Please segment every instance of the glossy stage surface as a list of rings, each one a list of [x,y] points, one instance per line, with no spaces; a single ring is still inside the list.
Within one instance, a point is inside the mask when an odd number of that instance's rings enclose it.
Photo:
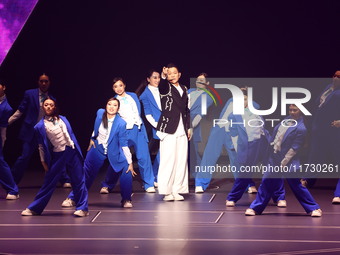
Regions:
[[[107,195],[99,194],[101,175],[91,189],[89,197],[90,217],[76,218],[72,215],[74,209],[65,209],[60,206],[70,189],[57,188],[49,204],[41,216],[21,216],[20,212],[32,201],[42,181],[43,174],[37,171],[26,173],[25,179],[20,187],[20,199],[16,201],[6,201],[4,191],[0,190],[0,254],[170,254],[278,254],[340,254],[340,205],[331,205],[336,180],[320,180],[311,191],[323,210],[323,216],[319,218],[312,218],[305,213],[287,186],[287,208],[278,208],[271,202],[262,215],[251,217],[243,215],[255,195],[246,193],[234,208],[226,208],[225,201],[227,193],[231,188],[233,180],[213,180],[212,187],[205,194],[194,194],[192,185],[190,194],[185,195],[185,201],[163,202],[161,195],[144,193],[138,180],[134,180],[133,209],[120,208],[120,196],[117,190]]]

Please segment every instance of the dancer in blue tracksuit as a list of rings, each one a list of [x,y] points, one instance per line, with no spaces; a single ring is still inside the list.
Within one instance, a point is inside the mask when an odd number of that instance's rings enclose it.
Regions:
[[[244,115],[238,115],[230,114],[228,119],[230,124],[229,126],[230,134],[237,142],[235,141],[234,147],[236,151],[236,164],[240,172],[237,172],[234,184],[230,192],[227,197],[226,206],[231,207],[235,206],[235,204],[243,195],[244,191],[252,180],[252,174],[248,172],[242,172],[240,168],[247,167],[256,166],[259,162],[263,161],[265,152],[268,146],[268,132],[264,127],[264,122],[261,116],[256,115],[250,112],[248,108],[248,99],[247,95],[244,95]],[[281,179],[277,189],[273,196],[273,200],[278,203],[278,206],[285,207],[285,204],[278,201],[283,201],[285,196],[283,180]]]
[[[191,162],[195,162],[196,166],[200,166],[201,162],[201,158],[198,151],[198,145],[202,140],[201,121],[203,117],[202,112],[202,96],[205,96],[207,104],[206,107],[208,108],[212,105],[213,101],[212,99],[204,90],[209,83],[207,80],[207,73],[202,73],[197,77],[196,84],[196,88],[192,88],[188,90],[189,98],[189,104],[191,123],[192,121],[193,135],[191,141],[193,145],[192,148],[195,151],[191,155],[195,157],[195,161],[191,160]]]
[[[287,173],[285,176],[290,187],[298,200],[307,213],[311,213],[311,216],[316,217],[320,217],[322,214],[320,207],[316,202],[306,187],[301,184],[299,178],[294,178],[295,171],[291,169],[299,169],[300,163],[299,158],[297,154],[299,149],[303,146],[304,141],[307,131],[304,124],[302,113],[295,105],[290,105],[289,110],[290,117],[289,115],[282,124],[278,124],[274,129],[273,134],[270,140],[272,146],[270,147],[268,165],[274,167],[285,167],[292,170],[291,173]],[[251,216],[262,213],[267,205],[274,192],[281,183],[283,170],[278,173],[267,171],[264,176],[255,199],[245,213],[246,215]]]
[[[148,121],[152,127],[153,139],[159,142],[159,138],[156,134],[156,130],[161,113],[161,104],[158,86],[160,82],[160,73],[154,70],[150,70],[147,79],[148,84],[144,91],[140,96],[141,101],[143,106],[145,116]],[[157,182],[157,178],[159,166],[160,158],[160,154],[159,149],[153,164],[153,172],[155,179],[155,187],[158,186]]]
[[[84,169],[87,189],[89,190],[100,169],[107,158],[109,162],[109,171],[115,179],[120,179],[120,184],[122,200],[121,201],[123,207],[127,208],[132,207],[131,199],[132,189],[132,178],[135,174],[133,167],[131,154],[129,149],[127,146],[127,141],[126,122],[116,113],[118,112],[120,103],[118,99],[114,98],[110,98],[107,102],[105,110],[100,108],[97,112],[97,116],[94,125],[94,129],[84,164]],[[63,201],[62,206],[65,207],[71,207],[75,205],[74,201],[75,197],[73,190],[69,195],[67,199]]]
[[[139,169],[142,179],[144,183],[144,188],[146,192],[151,193],[155,193],[154,182],[154,178],[152,166],[148,146],[148,140],[146,130],[143,122],[141,118],[141,110],[140,101],[135,93],[128,92],[124,91],[126,86],[122,78],[114,78],[113,83],[113,89],[116,94],[116,97],[120,102],[119,114],[123,119],[126,123],[128,146],[133,146],[135,151],[138,162]],[[105,179],[102,183],[102,188],[100,193],[104,194],[108,194],[110,190],[112,190],[118,180],[108,171],[106,175]]]
[[[83,157],[78,143],[68,120],[63,116],[59,115],[57,109],[55,100],[50,99],[43,100],[43,108],[45,116],[38,122],[34,128],[39,147],[40,155],[42,164],[46,172],[45,178],[43,184],[34,200],[20,215],[25,216],[40,215],[47,205],[56,187],[56,185],[62,174],[62,170],[67,166],[71,169],[70,175],[73,191],[75,195],[74,200],[76,204],[76,210],[74,213],[75,216],[83,217],[88,215],[88,193],[85,184],[85,175],[83,169]]]
[[[340,151],[339,147],[340,141],[340,110],[339,112],[340,104],[340,69],[333,74],[333,82],[327,86],[317,99],[317,110],[315,111],[311,134],[311,146],[308,163],[316,165],[326,164],[327,165],[332,164],[340,166]],[[334,197],[331,203],[340,204],[340,180],[339,180],[334,193]],[[307,179],[308,186],[313,186],[315,179]],[[314,172],[311,174],[315,176],[308,176],[311,177],[316,177]]]
[[[8,119],[12,113],[12,109],[8,102],[5,94],[6,86],[1,81],[0,84],[0,139],[0,184],[5,190],[7,194],[6,199],[10,200],[14,200],[19,198],[18,189],[13,177],[10,169],[6,161],[4,160],[3,149],[6,138],[6,130],[8,123]]]
[[[196,166],[201,166],[201,157],[199,153],[198,147],[202,140],[201,121],[203,117],[202,112],[202,97],[204,96],[206,99],[206,107],[208,108],[212,105],[213,101],[211,97],[204,90],[209,83],[207,80],[207,73],[201,73],[196,80],[196,88],[192,88],[188,90],[189,98],[190,119],[192,123],[193,132],[193,136],[190,143],[190,163],[192,164],[191,169],[196,169]],[[203,182],[210,182],[210,180],[205,180],[206,178],[211,179],[211,173],[208,177],[206,173],[197,172],[199,173],[194,173],[196,185],[195,190],[196,193],[202,193],[206,188]]]
[[[237,168],[239,168],[236,158],[236,152],[232,141],[228,124],[218,124],[211,128],[210,134],[205,148],[201,162],[201,167],[214,166],[221,154],[223,146],[226,150],[229,158],[230,166],[234,166]],[[209,172],[197,174],[195,181],[195,190],[198,194],[204,192],[210,184],[212,176],[213,175]],[[227,120],[232,113],[233,103],[233,99],[229,99],[222,110],[220,114],[219,119]],[[254,183],[250,178],[248,183],[247,188],[248,193],[256,193],[257,191]],[[259,108],[258,103],[253,102],[255,108]]]
[[[11,170],[15,181],[17,184],[20,182],[29,163],[29,161],[34,151],[37,147],[34,137],[34,126],[40,121],[44,114],[42,107],[42,102],[47,98],[56,99],[49,93],[50,81],[49,76],[44,74],[39,77],[38,84],[39,88],[29,90],[25,91],[24,97],[19,106],[17,111],[9,118],[8,123],[9,125],[23,116],[24,119],[22,125],[19,136],[19,138],[23,143],[22,148],[22,152],[21,156],[17,159],[14,165]],[[64,169],[60,181],[65,187],[70,187],[70,180]]]

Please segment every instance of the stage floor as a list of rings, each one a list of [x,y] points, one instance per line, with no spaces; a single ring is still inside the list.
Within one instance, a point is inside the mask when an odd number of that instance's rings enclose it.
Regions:
[[[262,215],[251,217],[243,216],[245,211],[255,195],[245,193],[235,208],[226,208],[225,203],[226,195],[231,188],[233,180],[213,180],[212,187],[205,194],[195,194],[191,185],[191,194],[185,195],[185,201],[163,202],[161,195],[144,193],[138,180],[134,181],[133,208],[125,209],[120,207],[120,195],[116,192],[106,195],[99,195],[99,183],[101,175],[91,189],[89,195],[90,217],[76,218],[72,215],[74,209],[61,208],[61,203],[66,197],[70,189],[57,188],[49,204],[41,216],[22,217],[20,214],[34,198],[43,177],[41,173],[32,171],[26,175],[23,183],[20,187],[20,199],[16,201],[6,201],[4,191],[0,190],[0,254],[167,254],[171,255],[180,254],[277,254],[340,254],[340,205],[331,205],[336,180],[320,180],[311,191],[323,210],[323,216],[319,218],[312,218],[305,213],[292,194],[287,184],[287,208],[277,208],[274,204],[270,204]]]

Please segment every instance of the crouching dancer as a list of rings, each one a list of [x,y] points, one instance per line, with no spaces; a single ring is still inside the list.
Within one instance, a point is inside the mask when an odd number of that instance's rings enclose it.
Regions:
[[[300,165],[300,161],[298,153],[299,150],[303,145],[307,130],[304,124],[303,114],[299,108],[295,105],[289,105],[289,116],[281,123],[275,127],[271,140],[271,147],[269,155],[268,164],[269,166],[278,167],[287,167],[291,172],[286,173],[283,177],[287,177],[287,181],[295,196],[305,211],[313,217],[322,217],[322,212],[320,207],[316,202],[307,188],[302,185],[294,169],[298,169]],[[282,185],[282,181],[283,173],[267,172],[264,175],[255,200],[252,203],[245,213],[248,216],[253,216],[257,214],[262,214],[274,192],[276,190]]]
[[[88,210],[88,193],[85,184],[85,177],[83,169],[83,157],[78,143],[68,120],[63,116],[59,115],[57,109],[55,100],[47,99],[43,103],[43,109],[45,116],[38,122],[34,128],[37,141],[39,145],[39,150],[42,164],[46,172],[45,178],[43,184],[34,200],[20,215],[25,216],[40,215],[43,211],[48,203],[56,187],[56,185],[62,174],[62,170],[67,166],[68,169],[72,169],[70,172],[71,183],[75,195],[74,199],[76,206],[75,216],[83,217],[89,215]]]
[[[84,170],[86,178],[86,186],[89,190],[100,169],[103,165],[106,159],[110,162],[107,175],[112,177],[114,185],[120,178],[120,186],[122,199],[121,201],[123,208],[131,208],[132,206],[131,198],[132,190],[132,177],[136,175],[133,169],[132,158],[128,145],[127,138],[126,122],[117,114],[121,102],[115,98],[110,98],[107,102],[106,109],[99,109],[97,112],[97,116],[94,125],[94,129],[84,164]],[[75,205],[74,199],[76,198],[74,192],[72,191],[66,200],[63,201],[62,206],[65,207],[71,207]]]

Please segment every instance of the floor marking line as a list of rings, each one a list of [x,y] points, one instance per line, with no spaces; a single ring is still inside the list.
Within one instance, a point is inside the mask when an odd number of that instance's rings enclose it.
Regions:
[[[221,218],[224,214],[224,212],[221,212],[221,213],[214,223],[217,224]]]
[[[284,243],[288,243],[286,242],[295,243],[327,243],[340,244],[340,241],[336,241],[312,240],[298,240],[290,239],[292,240],[282,239],[261,239],[263,240],[257,239],[215,239],[183,238],[135,238],[131,237],[125,238],[107,238],[109,237],[103,238],[94,237],[92,238],[0,238],[0,241],[101,241],[158,241],[170,241],[189,242],[187,241],[196,242],[261,242]]]
[[[335,252],[340,251],[340,248],[333,248],[331,249],[322,249],[308,250],[294,251],[284,252],[270,253],[256,254],[259,255],[291,255],[308,254],[317,254],[324,253]]]
[[[93,223],[101,213],[101,211],[98,211],[97,213],[91,221]]]
[[[210,204],[214,199],[216,196],[216,194],[213,194],[209,201]]]
[[[146,226],[168,226],[173,224],[165,223],[152,223],[150,220],[150,223],[140,223],[142,224],[134,223],[121,223],[120,221],[114,222],[116,221],[96,221],[96,223],[59,223],[61,224],[53,223],[40,223],[42,224],[30,223],[0,224],[0,227],[25,227],[29,226],[34,227],[55,227],[53,226],[60,227],[88,227],[95,226],[99,227],[112,226],[141,227]],[[292,225],[284,225],[280,226],[276,225],[246,225],[228,224],[221,224],[215,225],[216,221],[215,222],[199,223],[190,223],[184,224],[193,227],[200,227],[205,226],[203,227],[220,228],[254,228],[254,226],[258,228],[262,228],[289,229],[289,228],[296,229],[340,229],[340,226],[316,226]]]

